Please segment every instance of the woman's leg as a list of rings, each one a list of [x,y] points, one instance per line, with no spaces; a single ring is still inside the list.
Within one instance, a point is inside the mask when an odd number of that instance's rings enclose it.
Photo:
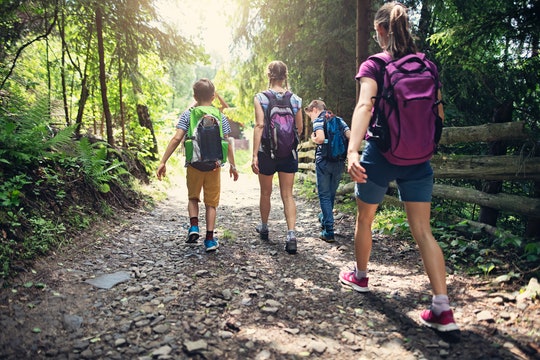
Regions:
[[[287,226],[287,230],[295,230],[296,218],[296,207],[295,200],[293,194],[294,177],[295,175],[294,173],[290,173],[278,172],[279,185],[281,198],[284,206],[284,212],[286,220]]]
[[[356,266],[358,271],[366,272],[372,247],[372,223],[374,219],[378,204],[368,204],[357,198],[357,210],[355,234],[355,240],[354,242],[355,248]]]
[[[258,177],[260,186],[260,201],[259,206],[261,221],[264,225],[268,223],[269,216],[271,208],[271,203],[272,185],[273,175],[264,175],[259,173]]]
[[[446,270],[444,258],[442,251],[435,239],[432,233],[430,222],[431,202],[405,202],[405,208],[412,235],[418,245],[425,269],[430,281],[434,295],[447,295],[446,276]]]

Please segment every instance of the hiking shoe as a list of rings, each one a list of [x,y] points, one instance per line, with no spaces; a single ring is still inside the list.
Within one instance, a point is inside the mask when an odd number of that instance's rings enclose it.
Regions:
[[[267,227],[265,230],[262,230],[262,224],[261,226],[260,224],[256,226],[256,230],[259,235],[261,240],[269,240],[269,231]]]
[[[355,271],[351,271],[344,271],[340,272],[339,277],[340,281],[344,284],[349,286],[353,289],[359,292],[367,292],[369,291],[368,284],[368,278],[366,277],[361,279],[357,279],[355,275]]]
[[[219,246],[219,244],[217,238],[212,238],[214,239],[208,239],[204,240],[204,244],[206,252],[208,252],[215,251]]]
[[[319,239],[320,237],[320,239],[330,243],[335,242],[334,233],[333,231],[328,231],[324,229],[320,232]]]
[[[200,235],[199,234],[199,227],[194,225],[189,228],[187,243],[196,243]]]
[[[295,237],[291,237],[291,238],[288,237],[285,243],[285,251],[290,254],[296,254],[297,250],[297,241]]]
[[[437,331],[444,332],[457,331],[459,329],[454,320],[453,314],[452,310],[443,311],[438,317],[433,313],[431,309],[427,310],[423,310],[420,315],[420,319],[423,324],[429,327],[436,329]]]

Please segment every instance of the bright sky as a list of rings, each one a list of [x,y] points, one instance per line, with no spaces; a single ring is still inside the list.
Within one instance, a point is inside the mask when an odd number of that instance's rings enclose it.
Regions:
[[[232,43],[232,30],[227,24],[229,16],[234,10],[236,6],[231,0],[157,0],[156,3],[162,17],[167,21],[178,26],[180,33],[188,38],[192,38],[194,42],[203,44],[210,54],[216,52],[226,61],[230,59],[229,45]]]

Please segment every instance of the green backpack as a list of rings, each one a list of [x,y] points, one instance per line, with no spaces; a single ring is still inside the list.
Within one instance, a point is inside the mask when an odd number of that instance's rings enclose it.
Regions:
[[[202,171],[210,171],[227,161],[228,148],[229,144],[227,140],[223,138],[223,128],[220,110],[213,106],[199,106],[191,109],[190,114],[190,124],[185,141],[186,161],[194,167]]]

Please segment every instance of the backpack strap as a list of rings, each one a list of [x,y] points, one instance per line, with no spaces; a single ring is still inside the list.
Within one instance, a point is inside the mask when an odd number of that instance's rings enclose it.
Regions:
[[[380,69],[376,74],[377,89],[377,93],[375,97],[371,97],[375,99],[374,107],[374,111],[372,117],[370,121],[370,126],[377,119],[377,115],[380,110],[380,101],[383,96],[384,84],[384,79],[387,63],[392,60],[389,59],[389,55],[384,53],[379,53],[371,56],[367,59],[374,61],[380,65]]]
[[[198,106],[189,108],[190,114],[190,120],[189,127],[187,133],[187,138],[193,138],[194,129],[198,124],[199,119],[193,119],[193,112],[195,109],[200,110],[206,114],[208,114],[214,117],[218,120],[220,131],[220,137],[222,138],[224,137],[223,132],[223,128],[222,115],[221,111],[212,105],[209,106]]]
[[[324,110],[325,113],[321,116],[319,117],[323,117],[324,121],[323,128],[325,139],[329,138],[328,137],[328,133],[327,126],[328,122],[335,116],[328,110]]]
[[[273,92],[269,90],[266,90],[261,93],[268,99],[268,104],[264,112],[265,125],[269,123],[270,117],[270,112],[273,105],[277,98]]]

